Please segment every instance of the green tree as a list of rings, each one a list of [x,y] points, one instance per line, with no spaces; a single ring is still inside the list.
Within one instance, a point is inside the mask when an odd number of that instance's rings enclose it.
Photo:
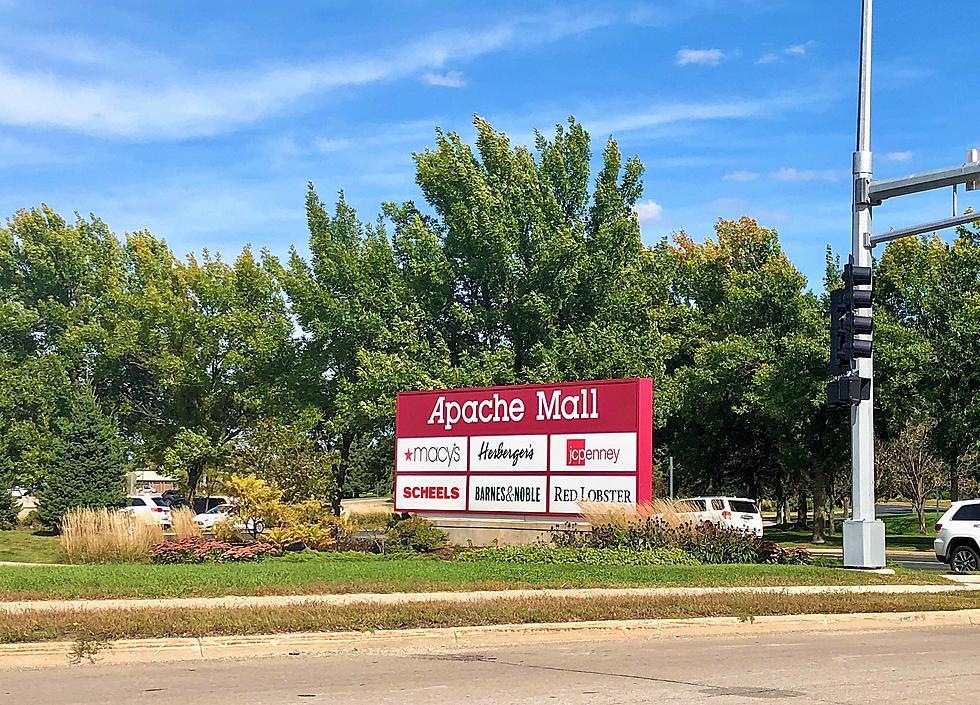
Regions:
[[[103,414],[91,394],[80,393],[68,414],[56,422],[57,438],[52,463],[37,494],[39,520],[51,527],[58,528],[66,511],[75,508],[119,507],[125,503],[124,482],[126,463],[123,444],[112,421]]]
[[[803,444],[809,431],[807,421],[815,410],[818,331],[820,318],[814,299],[805,292],[806,281],[780,250],[777,231],[761,227],[753,219],[743,218],[737,221],[720,220],[716,226],[716,237],[699,244],[681,232],[676,238],[676,251],[680,264],[677,286],[678,305],[688,311],[673,377],[678,397],[677,411],[668,422],[664,433],[686,476],[695,478],[689,487],[696,491],[747,493],[751,497],[773,496],[779,504],[795,493],[805,519],[811,455]]]
[[[13,529],[16,525],[19,509],[19,504],[10,492],[7,483],[0,481],[0,530],[8,530]]]
[[[112,324],[112,344],[102,358],[101,377],[129,436],[138,441],[140,456],[145,462],[163,466],[180,477],[190,497],[194,496],[202,479],[221,474],[238,441],[249,425],[268,415],[292,410],[287,387],[292,359],[292,324],[278,281],[247,247],[231,265],[205,250],[202,256],[179,261],[164,243],[147,233],[136,233],[127,240],[129,271]]]
[[[98,396],[97,363],[110,339],[105,323],[116,307],[126,260],[118,241],[101,220],[78,218],[70,224],[45,205],[39,208],[18,211],[0,230],[0,475],[36,490],[53,461],[57,434],[53,424],[66,412],[80,388],[93,385]]]
[[[314,434],[320,420],[316,414],[306,414],[290,426],[274,418],[263,418],[245,433],[229,462],[230,470],[238,476],[251,474],[281,490],[284,502],[296,503],[314,499],[327,506],[333,505],[337,492],[333,470],[337,459]]]

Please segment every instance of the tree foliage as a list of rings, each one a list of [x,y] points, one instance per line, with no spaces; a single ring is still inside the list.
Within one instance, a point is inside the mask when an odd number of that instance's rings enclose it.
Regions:
[[[122,444],[115,424],[101,412],[94,398],[87,394],[80,394],[68,414],[57,422],[57,439],[53,453],[53,459],[37,494],[38,502],[37,516],[42,523],[55,528],[60,527],[62,518],[70,508],[108,508],[124,506],[124,477],[127,467]]]
[[[161,239],[143,230],[119,239],[95,216],[68,222],[45,206],[15,214],[0,233],[0,481],[41,489],[78,482],[64,465],[68,444],[100,444],[115,458],[175,475],[191,496],[251,476],[294,501],[317,500],[339,510],[341,497],[391,490],[395,396],[400,390],[640,376],[654,378],[656,457],[674,456],[680,493],[725,492],[770,499],[786,521],[795,502],[802,525],[812,499],[814,540],[833,530],[831,509],[849,501],[847,415],[825,405],[829,289],[839,285],[840,261],[828,250],[826,281],[809,284],[783,253],[777,232],[749,218],[717,221],[713,233],[679,234],[644,243],[634,210],[643,193],[643,166],[610,138],[594,151],[591,137],[574,118],[522,147],[476,116],[472,145],[457,133],[437,131],[432,146],[413,156],[421,202],[383,203],[378,218],[364,221],[341,194],[329,205],[310,183],[306,196],[308,247],[295,246],[284,259],[247,247],[231,261],[208,251],[181,258]],[[929,236],[892,242],[876,264],[876,410],[883,449],[910,434],[910,418],[929,424],[926,450],[950,469],[952,496],[977,478],[980,434],[980,234],[964,227],[952,242]],[[79,437],[78,414],[88,415],[100,439]]]

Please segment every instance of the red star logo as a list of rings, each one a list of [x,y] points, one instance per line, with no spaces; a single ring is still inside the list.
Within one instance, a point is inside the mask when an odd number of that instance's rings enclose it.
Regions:
[[[406,450],[405,453],[405,460],[407,461],[411,460],[412,456],[411,450]]]

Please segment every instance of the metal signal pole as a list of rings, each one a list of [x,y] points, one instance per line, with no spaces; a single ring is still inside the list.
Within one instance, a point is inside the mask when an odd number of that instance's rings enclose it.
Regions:
[[[857,359],[857,371],[860,377],[870,381],[871,393],[868,399],[859,401],[851,407],[852,465],[852,519],[844,523],[844,564],[849,567],[878,568],[885,565],[885,531],[883,522],[876,520],[875,511],[874,480],[873,357]],[[872,229],[871,203],[867,193],[872,177],[872,157],[870,137],[872,23],[872,0],[863,0],[861,34],[856,149],[852,157],[853,190],[852,195],[852,250],[854,265],[862,267],[872,267],[871,237]],[[863,310],[861,315],[870,315],[870,310]]]
[[[872,156],[870,140],[872,17],[872,0],[863,0],[862,14],[856,148],[852,158],[853,191],[852,196],[852,262],[844,269],[845,287],[871,290],[872,247],[903,238],[977,222],[980,218],[974,211],[957,216],[956,185],[963,183],[968,191],[980,191],[980,148],[968,149],[964,164],[901,177],[875,181],[872,177]],[[848,366],[854,364],[847,373],[828,386],[828,401],[835,405],[848,404],[851,408],[853,518],[845,522],[843,535],[844,563],[848,567],[877,568],[885,565],[885,525],[875,517],[874,475],[873,363],[870,333],[857,333],[855,311],[845,312],[850,318],[845,333],[852,336],[844,355]],[[954,215],[949,218],[873,234],[871,208],[890,198],[954,186]],[[835,370],[840,364],[840,351],[835,349],[833,334],[837,328],[832,320],[831,369]],[[861,318],[871,314],[870,295],[860,298],[867,305],[859,312]],[[852,308],[858,297],[848,288],[846,293]],[[856,348],[853,338],[864,340],[864,345]],[[840,387],[840,381],[848,382],[848,386]],[[854,354],[860,348],[865,354]],[[869,392],[864,394],[865,382]]]

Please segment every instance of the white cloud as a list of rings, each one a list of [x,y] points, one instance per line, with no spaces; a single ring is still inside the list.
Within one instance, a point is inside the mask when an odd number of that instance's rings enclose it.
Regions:
[[[781,181],[812,181],[819,180],[834,181],[838,180],[842,177],[842,173],[836,170],[801,170],[791,167],[783,167],[770,175],[775,179]]]
[[[314,142],[314,146],[320,153],[327,154],[346,150],[355,144],[354,140],[347,138],[317,138]]]
[[[423,74],[422,81],[428,85],[441,87],[454,88],[460,88],[466,86],[466,81],[461,71],[449,71],[444,73],[436,72],[430,72]]]
[[[704,65],[713,66],[717,65],[726,58],[725,54],[719,49],[693,49],[683,48],[677,51],[675,62],[679,65]]]
[[[663,216],[663,206],[652,200],[638,203],[634,206],[634,210],[640,223],[654,223],[660,221]]]
[[[755,180],[759,177],[759,173],[750,171],[740,170],[727,173],[722,177],[726,180],[738,182],[747,182]]]
[[[0,62],[0,123],[19,126],[60,128],[89,134],[140,139],[179,138],[218,134],[284,111],[299,100],[336,89],[404,78],[440,69],[450,61],[463,61],[512,47],[548,43],[614,23],[612,16],[553,14],[513,19],[477,32],[459,31],[434,33],[415,42],[379,55],[337,56],[309,62],[256,67],[230,71],[206,71],[170,64],[137,77],[113,75],[110,69],[95,73],[90,70],[75,71],[75,75],[35,69],[18,69]],[[125,72],[126,60],[114,64]]]
[[[804,43],[787,46],[779,52],[769,52],[762,55],[756,62],[756,64],[770,64],[782,61],[783,56],[804,57],[810,48],[816,45],[815,41],[811,40]]]
[[[806,104],[818,103],[827,99],[821,92],[810,87],[807,91],[787,91],[764,98],[738,98],[709,102],[670,103],[653,106],[648,109],[622,113],[611,117],[605,116],[591,120],[583,119],[589,126],[591,133],[596,135],[624,132],[662,126],[667,124],[726,119],[739,119],[763,116],[771,117],[781,110],[797,108]]]
[[[884,155],[884,159],[887,161],[898,162],[903,162],[909,160],[913,156],[913,152],[909,150],[904,151],[897,151],[889,152]]]

